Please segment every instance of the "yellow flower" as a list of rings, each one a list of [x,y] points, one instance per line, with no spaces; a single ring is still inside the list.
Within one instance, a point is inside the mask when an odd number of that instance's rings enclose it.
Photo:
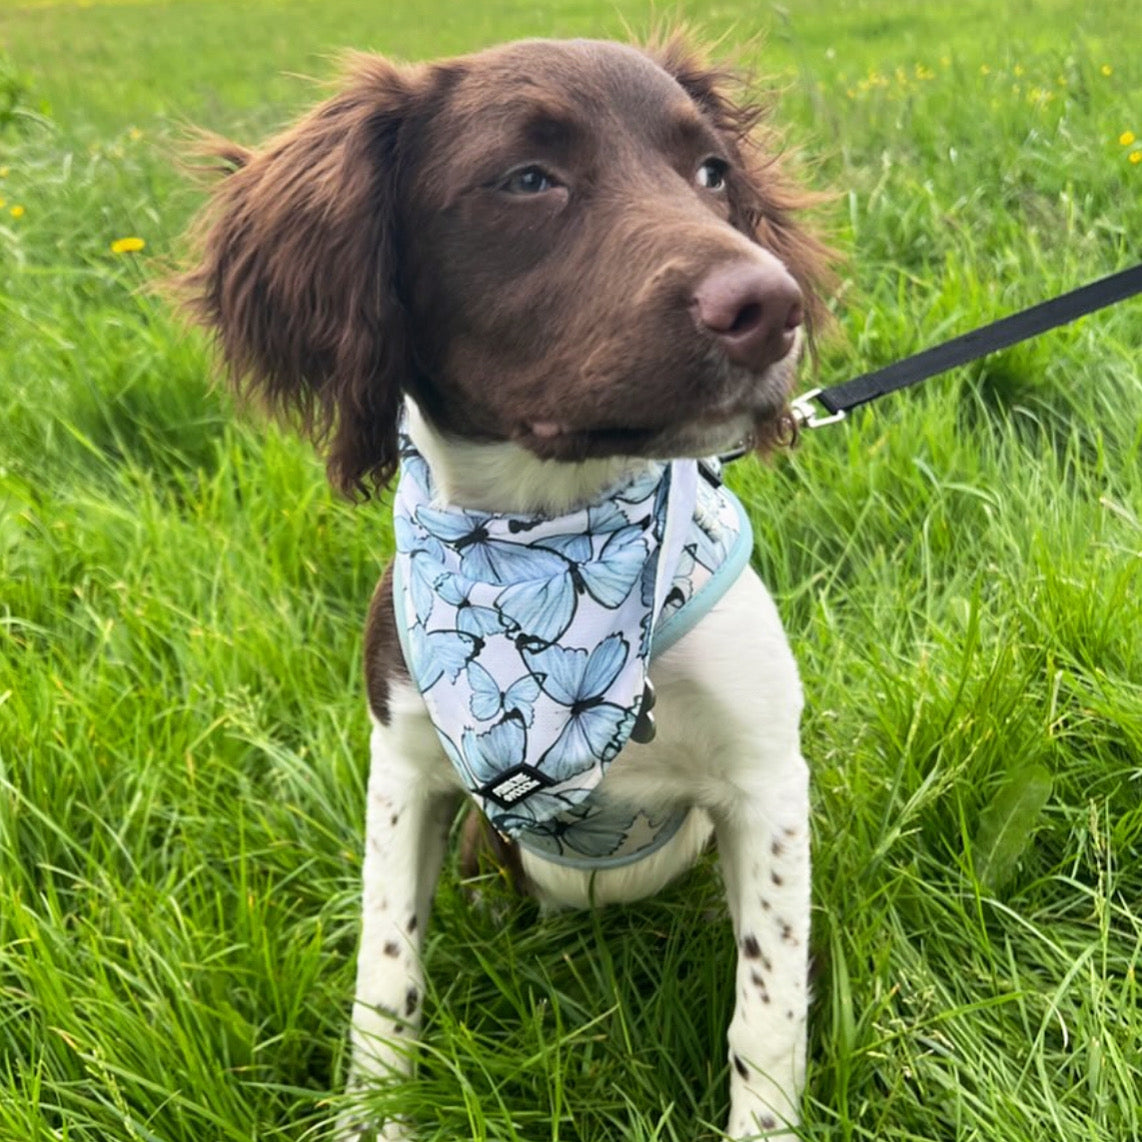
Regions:
[[[1133,165],[1142,162],[1142,150],[1136,150],[1129,155],[1129,160]]]
[[[2,166],[0,169],[0,178],[6,178],[9,173],[9,168],[6,166]]]
[[[1112,74],[1113,70],[1110,64],[1103,64],[1100,69],[1101,75],[1108,77]]]
[[[1013,69],[1013,72],[1016,77],[1021,77],[1024,73],[1024,69],[1022,65],[1016,64]]]
[[[990,67],[986,63],[980,65],[980,74],[985,76],[990,74]]]
[[[113,253],[120,254],[131,253],[141,251],[145,246],[145,241],[141,238],[132,236],[117,239],[112,242],[110,248]]]
[[[129,139],[132,141],[139,141],[143,136],[143,132],[135,126],[131,126],[128,130],[127,134]]]
[[[1136,136],[1132,131],[1126,130],[1119,136],[1118,141],[1121,146],[1129,146],[1134,143]]]
[[[25,206],[17,204],[12,206],[9,212],[12,217],[18,219],[24,216],[25,212]]]

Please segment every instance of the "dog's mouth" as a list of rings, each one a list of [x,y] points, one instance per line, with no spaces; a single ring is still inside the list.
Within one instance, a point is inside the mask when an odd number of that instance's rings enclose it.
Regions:
[[[788,405],[784,402],[772,407],[733,412],[717,417],[706,416],[680,423],[657,424],[653,426],[607,425],[576,427],[553,421],[538,421],[520,425],[515,439],[541,458],[575,461],[612,456],[649,457],[659,459],[709,456],[741,447],[753,448],[755,444],[781,442],[789,419]]]
[[[754,444],[764,448],[789,441],[793,433],[788,400],[792,387],[794,363],[791,359],[787,366],[769,370],[761,379],[752,374],[745,376],[733,395],[692,415],[678,416],[661,415],[648,406],[646,420],[641,415],[624,422],[578,424],[552,419],[539,419],[518,423],[514,435],[516,441],[543,459],[574,461],[611,456],[650,457],[660,459],[707,456]]]

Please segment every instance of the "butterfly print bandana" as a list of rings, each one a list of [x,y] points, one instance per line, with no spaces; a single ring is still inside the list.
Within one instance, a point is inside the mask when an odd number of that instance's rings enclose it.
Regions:
[[[712,484],[701,481],[694,460],[655,465],[592,504],[558,517],[506,515],[445,506],[436,500],[428,466],[406,437],[402,439],[401,474],[394,503],[396,621],[410,672],[425,700],[442,746],[469,791],[496,828],[550,857],[577,864],[577,857],[619,864],[662,844],[679,826],[686,812],[649,813],[605,803],[596,788],[636,725],[644,699],[651,648],[659,649],[664,626],[691,626],[682,609],[699,579],[723,574],[705,565],[723,561],[726,550],[710,552],[714,532],[724,550],[745,531],[744,558],[737,558],[731,581],[748,559],[750,539],[739,504],[711,500]]]

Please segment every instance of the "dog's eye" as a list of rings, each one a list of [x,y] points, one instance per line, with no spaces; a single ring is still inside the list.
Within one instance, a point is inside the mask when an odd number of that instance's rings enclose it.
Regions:
[[[531,165],[512,170],[500,184],[500,188],[509,194],[526,195],[538,195],[555,188],[558,184],[555,179],[539,166]]]
[[[717,191],[724,190],[726,183],[726,177],[729,167],[725,161],[717,158],[707,158],[697,170],[696,180],[698,185],[708,190]]]

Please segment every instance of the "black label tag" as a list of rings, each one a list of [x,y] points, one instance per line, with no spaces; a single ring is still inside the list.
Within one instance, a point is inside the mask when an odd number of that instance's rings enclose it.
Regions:
[[[503,808],[510,808],[534,793],[553,784],[552,780],[532,766],[521,764],[505,772],[478,790],[481,795]]]

